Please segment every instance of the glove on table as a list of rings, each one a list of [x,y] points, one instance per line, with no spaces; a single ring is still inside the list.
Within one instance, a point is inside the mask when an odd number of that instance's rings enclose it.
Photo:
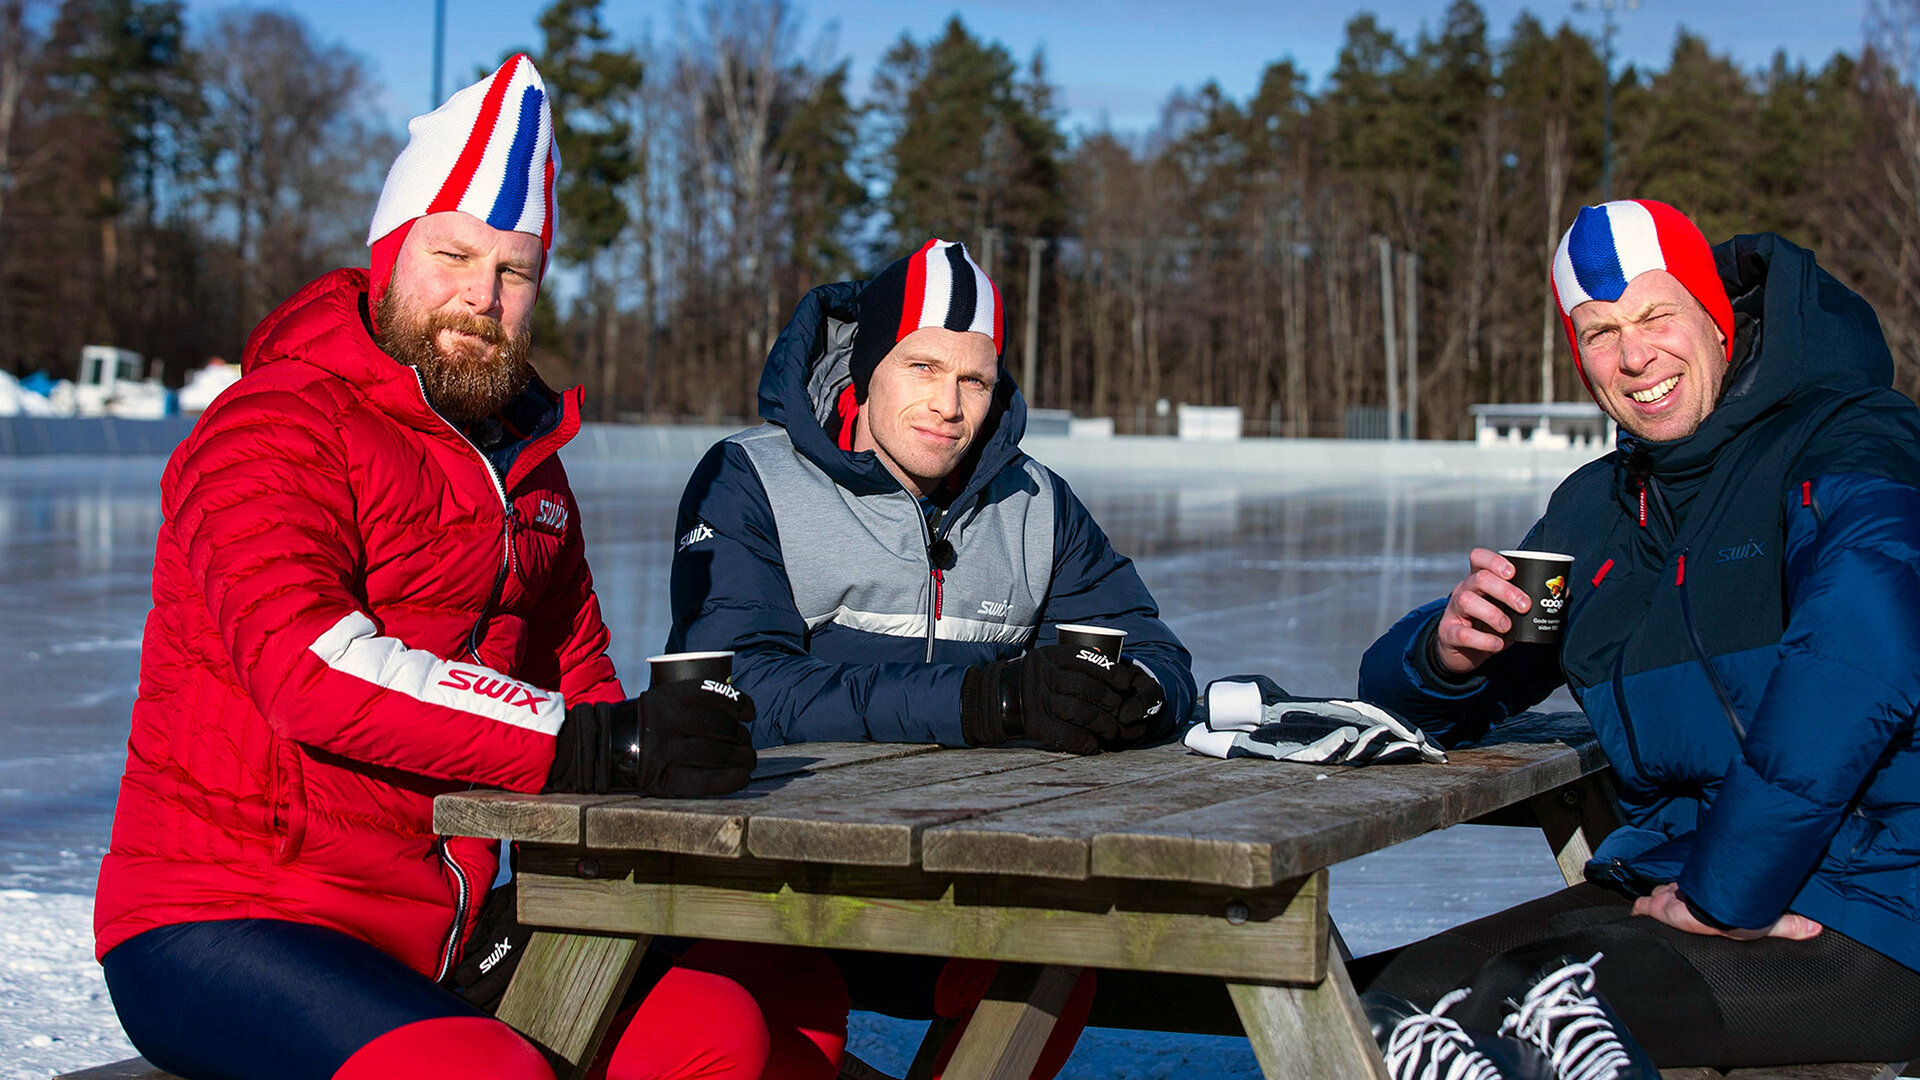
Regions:
[[[556,756],[545,790],[588,793],[633,792],[656,797],[693,797],[724,794],[744,787],[756,762],[749,727],[756,711],[749,696],[724,682],[688,680],[652,687],[639,698],[623,702],[580,705],[569,708],[556,740]]]
[[[1411,762],[1445,763],[1447,756],[1427,739],[1423,732],[1378,706],[1356,700],[1296,697],[1265,676],[1236,676],[1211,682],[1197,713],[1199,721],[1188,730],[1183,741],[1191,750],[1216,757],[1258,757],[1299,762],[1350,765]]]

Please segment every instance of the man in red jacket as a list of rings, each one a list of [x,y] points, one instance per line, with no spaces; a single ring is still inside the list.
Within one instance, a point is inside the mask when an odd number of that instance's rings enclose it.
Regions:
[[[243,378],[209,408],[165,469],[153,591],[127,763],[96,901],[97,952],[126,1032],[153,1063],[189,1078],[552,1077],[539,1052],[441,982],[456,966],[498,865],[495,844],[433,833],[433,796],[472,787],[693,796],[737,790],[750,775],[752,701],[681,682],[625,702],[584,554],[577,504],[555,452],[579,429],[581,391],[551,392],[526,363],[532,313],[553,231],[554,152],[544,87],[528,59],[519,56],[410,126],[411,140],[391,170],[371,228],[372,270],[336,270],[306,286],[265,319],[247,342]],[[611,1075],[755,1079],[768,1069],[769,1024],[808,1025],[761,1009],[741,979],[701,970],[696,951],[654,985],[619,1041]],[[746,983],[789,978],[834,985],[804,959],[760,965]]]

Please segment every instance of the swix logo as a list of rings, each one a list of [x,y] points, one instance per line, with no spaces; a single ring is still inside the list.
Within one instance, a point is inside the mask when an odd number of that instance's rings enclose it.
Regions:
[[[471,692],[484,697],[501,700],[508,706],[524,706],[538,716],[540,712],[540,705],[546,702],[547,698],[522,684],[495,676],[486,672],[449,668],[446,677],[437,684]]]
[[[711,527],[702,521],[678,540],[677,551],[684,551],[689,547],[702,541],[712,538],[715,534]]]
[[[1090,648],[1081,648],[1077,654],[1077,658],[1093,664],[1105,670],[1112,670],[1115,662],[1098,651]]]
[[[510,938],[504,938],[492,947],[487,956],[481,959],[478,966],[482,974],[486,974],[512,951],[512,946]]]
[[[1011,603],[982,600],[979,606],[977,614],[1000,619],[1004,619],[1011,608]]]
[[[1717,553],[1715,564],[1720,564],[1747,559],[1764,555],[1764,543],[1749,538],[1744,543],[1720,549]]]
[[[734,701],[738,700],[740,693],[736,688],[725,682],[714,680],[702,680],[701,689],[710,692],[715,693]]]
[[[569,518],[568,509],[563,502],[542,498],[533,524],[537,527],[559,534],[564,534]]]

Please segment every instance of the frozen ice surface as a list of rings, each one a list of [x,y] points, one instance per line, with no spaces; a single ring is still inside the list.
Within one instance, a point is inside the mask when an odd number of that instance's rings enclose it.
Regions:
[[[0,1077],[43,1076],[127,1053],[90,953],[91,892],[108,833],[137,678],[140,636],[148,607],[153,540],[160,522],[157,460],[0,459],[0,617],[11,638],[0,659],[0,891]],[[1391,477],[1329,483],[1311,477],[1215,476],[1202,471],[1091,470],[1068,476],[1120,551],[1131,554],[1169,621],[1193,652],[1199,681],[1240,672],[1266,672],[1297,693],[1351,693],[1360,652],[1400,614],[1447,591],[1463,572],[1468,547],[1516,544],[1544,505],[1552,482]],[[1543,840],[1531,831],[1466,827],[1443,832],[1334,868],[1331,907],[1351,947],[1362,953],[1395,945],[1557,888],[1561,881]],[[673,516],[690,463],[581,462],[569,463],[617,666],[635,679],[666,637]],[[1156,1080],[1175,1071],[1218,1080],[1258,1075],[1245,1040],[1093,1030],[1062,1074],[1069,1079]],[[863,1014],[854,1018],[853,1049],[882,1067],[903,1074],[923,1026]]]

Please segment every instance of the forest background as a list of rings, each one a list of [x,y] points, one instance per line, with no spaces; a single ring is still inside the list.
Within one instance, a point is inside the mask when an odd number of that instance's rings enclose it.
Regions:
[[[786,0],[711,0],[686,12],[666,41],[620,39],[609,30],[600,0],[552,0],[526,44],[552,92],[563,163],[555,273],[538,312],[536,361],[551,383],[586,382],[590,418],[731,421],[751,417],[760,367],[789,310],[811,284],[866,275],[933,235],[966,241],[1006,297],[1007,362],[1033,404],[1115,419],[1119,432],[1165,430],[1165,403],[1240,405],[1250,434],[1341,436],[1390,399],[1384,354],[1417,358],[1418,435],[1464,437],[1469,403],[1583,400],[1546,282],[1554,243],[1578,206],[1612,195],[1665,199],[1693,215],[1711,239],[1764,228],[1815,250],[1825,266],[1875,304],[1895,355],[1899,389],[1920,392],[1920,0],[1874,0],[1860,48],[1813,67],[1780,54],[1761,70],[1744,69],[1700,37],[1681,32],[1663,69],[1614,64],[1611,175],[1602,124],[1609,69],[1601,36],[1524,14],[1500,31],[1471,0],[1455,0],[1436,27],[1406,37],[1367,13],[1351,19],[1332,71],[1317,79],[1288,59],[1268,64],[1244,100],[1211,83],[1171,93],[1149,132],[1067,131],[1043,51],[1023,57],[952,18],[937,34],[901,37],[857,88],[847,59],[802,34],[804,11]],[[213,355],[236,358],[252,325],[295,288],[335,265],[365,265],[365,222],[401,136],[377,114],[366,62],[282,9],[228,8],[191,30],[178,0],[0,0],[0,368],[70,377],[83,343],[117,344],[154,358],[172,385]]]

